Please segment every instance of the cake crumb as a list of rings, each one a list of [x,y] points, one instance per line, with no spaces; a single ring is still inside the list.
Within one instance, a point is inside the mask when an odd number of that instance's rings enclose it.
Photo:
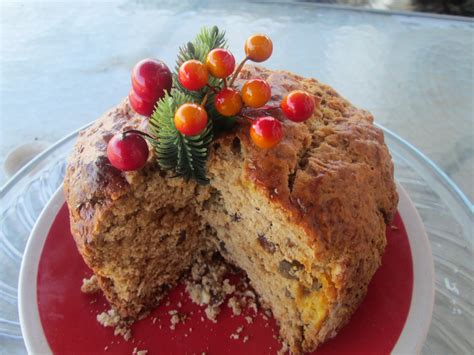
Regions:
[[[249,297],[255,299],[256,299],[256,297],[255,293],[251,290],[246,290],[245,289],[244,296]]]
[[[230,339],[237,340],[240,338],[240,334],[241,334],[244,328],[243,326],[239,326],[235,331],[235,332],[230,335]]]
[[[234,288],[225,277],[229,270],[226,263],[221,259],[215,257],[214,253],[204,253],[198,257],[191,269],[190,276],[185,280],[187,294],[193,302],[201,306],[206,306],[205,313],[208,319],[214,322],[217,322],[217,317],[221,310],[220,307],[225,300],[226,296],[229,292],[233,292]]]
[[[393,230],[398,230],[399,229],[396,225],[392,225],[389,227]]]
[[[255,301],[250,301],[252,302],[248,303],[248,307],[253,310],[254,314],[257,314],[258,313],[258,309],[257,304]]]
[[[230,280],[229,279],[225,279],[223,283],[223,290],[226,295],[229,295],[235,292],[236,288],[235,286],[230,284]]]
[[[107,327],[114,327],[114,336],[120,335],[127,341],[131,339],[132,335],[131,334],[131,330],[128,323],[122,320],[118,314],[114,309],[111,309],[106,312],[103,312],[97,315],[97,320],[102,326]]]
[[[168,312],[171,316],[170,321],[171,322],[170,329],[175,330],[177,324],[178,325],[180,323],[184,323],[187,317],[187,315],[183,313],[178,313],[178,311],[176,310],[172,310]]]
[[[227,304],[228,306],[232,310],[233,314],[237,316],[241,314],[242,312],[241,302],[234,296],[233,296],[231,297],[230,297]]]
[[[84,278],[82,281],[81,292],[88,294],[92,294],[96,293],[101,290],[100,289],[96,275],[93,275],[89,278]]]
[[[114,331],[114,335],[120,335],[127,341],[131,339],[131,329],[127,326],[128,327],[123,327],[117,326]]]
[[[145,312],[141,314],[140,314],[138,318],[138,320],[140,320],[144,319],[148,316],[150,312]]]
[[[246,316],[245,319],[248,324],[252,324],[253,322],[253,321],[252,317],[248,316]]]
[[[286,355],[288,353],[289,349],[288,344],[285,342],[280,342],[282,343],[282,347],[278,350],[277,355]]]
[[[207,306],[205,310],[206,317],[210,320],[215,323],[217,323],[217,317],[221,310],[219,306]]]
[[[245,336],[243,339],[243,343],[245,343],[249,340],[249,336]]]
[[[104,312],[103,312],[97,315],[97,320],[99,323],[105,327],[111,327],[115,326],[120,322],[120,318],[116,311],[113,309],[108,310],[110,311]]]
[[[146,355],[148,352],[148,350],[139,350],[135,347],[133,350],[132,355]]]
[[[246,307],[252,310],[256,315],[258,311],[257,297],[255,293],[251,288],[246,278],[240,278],[237,285],[231,283],[227,275],[234,273],[235,275],[235,270],[218,254],[210,252],[200,254],[191,268],[188,276],[185,280],[185,288],[188,295],[192,302],[201,306],[205,306],[204,312],[208,320],[217,323],[217,318],[221,311],[221,307],[224,303],[232,310],[233,316],[241,315]],[[205,321],[202,317],[200,321]],[[252,322],[247,320],[248,323]]]

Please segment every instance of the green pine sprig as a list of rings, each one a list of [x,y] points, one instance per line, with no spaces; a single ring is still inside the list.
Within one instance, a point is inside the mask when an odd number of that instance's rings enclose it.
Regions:
[[[227,42],[225,38],[225,32],[219,30],[217,26],[213,26],[212,28],[202,28],[196,37],[192,42],[188,42],[185,46],[180,47],[176,64],[176,73],[179,68],[185,61],[193,59],[198,60],[204,63],[207,55],[212,49],[219,48],[227,48]]]
[[[180,47],[174,73],[178,73],[179,68],[185,61],[195,59],[204,63],[208,54],[212,49],[219,48],[229,48],[225,36],[225,31],[220,31],[216,25],[211,28],[202,28],[196,37],[193,42],[189,42],[184,46]],[[230,117],[224,117],[218,113],[214,106],[214,100],[215,94],[207,88],[197,91],[189,91],[182,87],[177,78],[177,74],[174,74],[174,86],[194,97],[199,100],[203,99],[204,95],[208,92],[209,96],[205,107],[207,112],[214,122],[214,130],[227,129],[235,124],[235,119]],[[208,84],[219,90],[223,88],[223,81],[210,76]]]
[[[177,78],[177,73],[181,64],[188,60],[194,59],[204,62],[209,52],[215,48],[227,48],[227,42],[225,38],[225,33],[215,26],[211,28],[202,28],[194,40],[180,47],[173,76],[173,88],[170,94],[165,95],[157,104],[154,112],[149,121],[149,133],[157,138],[150,140],[157,155],[158,162],[163,169],[171,170],[188,180],[193,179],[202,184],[209,183],[206,174],[206,166],[209,145],[212,141],[216,129],[228,129],[234,122],[233,118],[223,117],[217,112],[214,106],[214,93],[206,87],[198,91],[189,91],[182,86]],[[207,126],[201,134],[191,137],[182,135],[174,126],[174,115],[179,106],[187,102],[201,103],[206,93],[208,96],[205,106],[209,118]],[[209,76],[208,84],[219,89],[223,87],[223,81]]]
[[[149,131],[156,139],[150,140],[156,152],[158,161],[161,167],[168,170],[174,170],[178,176],[181,176],[188,180],[192,178],[201,184],[205,184],[209,181],[206,176],[206,164],[208,153],[208,147],[211,142],[213,137],[212,120],[209,120],[206,129],[200,134],[195,136],[189,137],[182,135],[176,128],[174,122],[174,115],[179,106],[188,102],[195,102],[194,98],[178,90],[172,89],[171,95],[167,94],[159,101],[155,110],[149,121]]]
[[[198,99],[202,100],[208,89],[207,87],[197,91],[190,91],[184,88],[179,81],[177,75],[179,68],[185,61],[192,60],[197,60],[204,63],[208,54],[212,49],[219,48],[226,48],[228,47],[224,31],[220,31],[216,25],[211,28],[203,27],[194,40],[179,48],[178,56],[175,67],[175,71],[173,74],[173,86],[181,91],[186,92],[190,95]],[[222,88],[223,84],[221,80],[210,76],[208,81],[209,85],[219,88]]]
[[[190,91],[185,89],[179,82],[177,74],[180,66],[185,62],[193,59],[198,60],[203,63],[206,61],[206,57],[209,52],[215,48],[227,48],[227,41],[225,38],[225,32],[218,29],[217,26],[211,28],[203,27],[194,40],[179,48],[178,57],[176,61],[175,72],[173,75],[173,86],[182,91],[188,92],[191,95],[202,100],[208,89],[207,87],[197,91]],[[221,80],[210,76],[208,81],[209,85],[220,88],[223,86]]]

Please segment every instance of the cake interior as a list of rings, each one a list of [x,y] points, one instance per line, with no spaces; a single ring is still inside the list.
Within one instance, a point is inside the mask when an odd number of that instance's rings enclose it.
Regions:
[[[240,172],[244,171],[243,164],[244,159],[234,156],[242,154],[238,138],[231,145],[214,148],[216,164],[212,164],[209,172],[215,193],[209,207],[203,210],[202,215],[216,232],[221,254],[230,262],[245,270],[262,303],[270,308],[279,323],[281,336],[289,342],[290,348],[298,350],[302,343],[305,351],[311,349],[316,345],[311,340],[305,345],[305,339],[313,339],[327,315],[327,292],[333,292],[334,288],[324,270],[316,264],[316,260],[302,237],[306,234],[298,226],[288,221],[288,215],[269,202],[264,195],[253,191],[256,187],[240,177]]]
[[[329,277],[316,261],[301,236],[306,234],[296,225],[288,222],[287,215],[271,204],[262,195],[252,191],[255,187],[241,179],[242,159],[235,156],[242,153],[237,137],[232,145],[216,149],[214,158],[219,160],[219,164],[212,164],[209,171],[211,185],[203,186],[173,178],[151,166],[147,166],[141,175],[131,173],[127,175],[127,181],[135,186],[130,193],[113,202],[102,219],[99,233],[103,236],[92,249],[100,257],[102,264],[94,269],[101,287],[108,290],[109,301],[124,319],[138,319],[158,304],[161,297],[190,267],[200,251],[215,249],[229,262],[245,271],[262,304],[271,309],[280,326],[281,335],[289,344],[292,349],[312,349],[315,345],[314,336],[327,316],[328,302],[327,292],[335,292]],[[307,345],[304,339],[313,339]]]
[[[140,178],[132,174],[128,175],[129,182],[137,187],[130,193],[113,202],[102,217],[96,228],[102,229],[97,231],[102,237],[95,240],[91,249],[101,264],[93,268],[101,288],[108,291],[108,300],[124,319],[136,319],[154,307],[169,287],[175,284],[183,273],[189,268],[198,252],[209,247],[203,242],[204,226],[194,207],[198,203],[199,197],[206,194],[206,190],[197,191],[196,186],[191,184],[182,184],[178,179],[168,178],[148,166]]]

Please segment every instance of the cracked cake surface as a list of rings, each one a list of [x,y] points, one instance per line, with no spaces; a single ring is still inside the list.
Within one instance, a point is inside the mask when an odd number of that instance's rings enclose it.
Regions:
[[[126,100],[105,114],[81,133],[68,163],[64,187],[70,212],[71,230],[81,255],[97,277],[98,284],[113,307],[124,318],[137,319],[158,304],[162,295],[190,268],[200,251],[217,249],[226,260],[244,270],[263,304],[271,309],[280,326],[281,335],[293,352],[312,351],[321,343],[330,338],[346,323],[365,295],[369,282],[380,264],[386,243],[385,228],[395,213],[398,200],[393,177],[393,165],[381,130],[374,126],[371,114],[352,105],[327,85],[284,71],[272,71],[260,67],[246,66],[235,83],[238,88],[248,78],[265,78],[272,88],[272,104],[278,103],[290,90],[302,89],[314,96],[319,105],[310,119],[299,125],[284,119],[277,111],[269,109],[271,114],[281,121],[285,132],[282,141],[272,149],[264,150],[257,148],[248,137],[248,126],[238,124],[234,130],[219,135],[211,144],[207,167],[210,184],[205,186],[174,177],[172,173],[161,170],[152,155],[142,170],[123,173],[110,165],[106,153],[107,143],[115,133],[128,129],[146,129],[147,118],[134,113]]]

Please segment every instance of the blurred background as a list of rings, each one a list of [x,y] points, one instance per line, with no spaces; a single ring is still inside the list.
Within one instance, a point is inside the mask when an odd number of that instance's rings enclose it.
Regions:
[[[474,0],[306,0],[309,2],[324,4],[329,4],[341,6],[349,6],[369,9],[373,9],[391,11],[411,11],[431,13],[471,17],[474,16]]]
[[[190,39],[202,25],[218,25],[227,31],[231,50],[239,57],[243,56],[242,43],[249,34],[259,32],[270,34],[275,44],[275,55],[264,65],[274,69],[288,69],[302,75],[314,77],[332,86],[357,106],[370,110],[378,122],[414,145],[436,163],[457,184],[470,200],[474,199],[473,181],[474,171],[474,115],[473,106],[474,0],[333,0],[281,1],[154,1],[150,0],[94,1],[16,1],[2,0],[0,8],[0,186],[28,160],[66,135],[90,122],[127,95],[130,85],[130,70],[137,61],[145,57],[158,57],[173,67],[178,46]]]

